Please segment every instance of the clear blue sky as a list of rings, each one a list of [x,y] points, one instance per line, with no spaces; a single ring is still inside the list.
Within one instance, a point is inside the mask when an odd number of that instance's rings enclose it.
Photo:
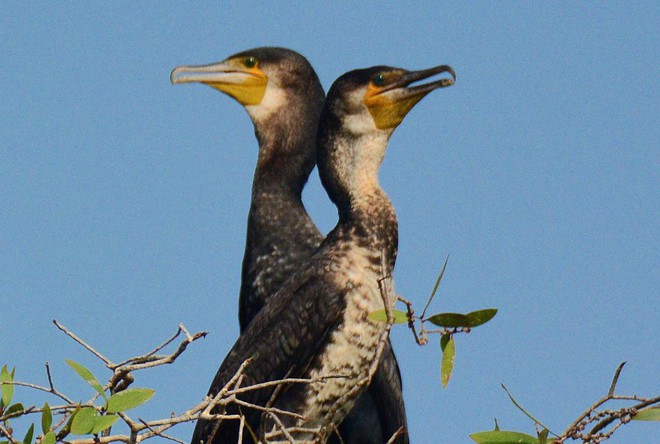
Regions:
[[[335,78],[350,69],[385,64],[417,69],[448,63],[458,72],[456,85],[425,97],[393,134],[380,177],[398,212],[400,227],[400,252],[395,274],[397,290],[422,308],[445,256],[452,255],[435,309],[460,312],[495,306],[501,311],[492,323],[457,339],[456,371],[447,389],[440,389],[438,340],[420,349],[402,326],[392,334],[404,381],[412,440],[416,443],[468,443],[468,433],[490,429],[496,416],[502,428],[532,430],[530,422],[511,405],[499,384],[504,382],[524,405],[558,432],[608,389],[615,366],[627,360],[618,388],[624,394],[659,395],[659,327],[659,107],[658,68],[660,7],[657,2],[514,3],[510,2],[331,2],[124,3],[3,2],[0,16],[0,318],[1,322],[0,363],[16,364],[18,379],[45,383],[43,362],[52,363],[56,384],[84,400],[88,394],[62,360],[71,357],[106,375],[93,358],[58,332],[50,322],[55,317],[116,361],[148,350],[183,323],[192,331],[209,330],[209,336],[190,349],[175,365],[139,376],[137,386],[153,386],[158,394],[140,413],[147,418],[163,417],[199,402],[238,332],[237,301],[250,189],[257,149],[250,120],[239,104],[203,85],[170,86],[169,73],[176,65],[215,62],[237,51],[264,45],[288,46],[309,57],[327,90]],[[313,217],[326,233],[337,217],[314,173],[303,197]],[[612,443],[651,443],[658,439],[658,425],[637,422],[620,430]],[[191,426],[178,429],[177,436],[188,439]]]

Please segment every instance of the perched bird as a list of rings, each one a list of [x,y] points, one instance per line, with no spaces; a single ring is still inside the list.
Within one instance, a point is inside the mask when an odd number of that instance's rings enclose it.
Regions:
[[[382,292],[381,281],[392,274],[397,252],[398,234],[396,216],[391,203],[378,184],[377,174],[390,136],[411,108],[432,90],[453,84],[453,80],[444,78],[425,84],[410,84],[447,71],[455,78],[453,70],[445,65],[426,70],[412,71],[388,67],[377,67],[349,72],[338,79],[331,88],[319,123],[317,161],[322,183],[338,209],[339,221],[314,254],[280,289],[257,315],[236,342],[220,367],[212,384],[212,396],[224,388],[233,389],[233,377],[249,359],[240,379],[242,390],[235,394],[239,402],[226,405],[226,414],[243,414],[246,423],[242,442],[264,441],[273,442],[325,442],[335,425],[339,424],[352,408],[370,375],[385,332],[386,324],[369,319],[367,315],[393,303],[393,294]],[[198,421],[192,442],[232,443],[238,441],[240,421],[227,419],[222,421]],[[249,390],[248,386],[285,378],[305,378],[313,381],[304,383],[292,382]]]
[[[235,54],[218,63],[201,66],[179,66],[172,71],[171,80],[175,84],[193,82],[203,83],[229,95],[243,105],[252,120],[259,146],[258,159],[253,181],[251,205],[249,212],[239,300],[239,324],[242,331],[289,276],[315,252],[323,237],[306,212],[301,199],[302,190],[315,164],[317,126],[325,98],[325,93],[314,70],[305,57],[291,50],[273,47],[261,47]]]
[[[319,80],[311,65],[302,55],[284,48],[262,47],[238,53],[219,63],[201,66],[182,66],[174,69],[171,76],[172,83],[198,82],[206,84],[231,96],[243,105],[252,119],[259,144],[258,160],[254,176],[239,301],[239,320],[241,331],[245,330],[250,322],[287,279],[311,257],[323,238],[303,207],[301,196],[302,190],[315,163],[317,127],[325,96]],[[407,443],[405,406],[403,402],[401,380],[397,362],[388,339],[378,370],[368,390],[361,395],[352,411],[337,429],[342,441],[334,435],[330,438],[331,443],[362,444],[380,444],[399,429],[404,429],[397,443]],[[217,392],[221,387],[211,386],[210,393]]]

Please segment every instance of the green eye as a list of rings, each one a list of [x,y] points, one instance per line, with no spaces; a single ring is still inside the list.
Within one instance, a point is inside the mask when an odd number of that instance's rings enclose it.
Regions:
[[[252,56],[245,58],[243,62],[244,66],[248,68],[252,68],[256,66],[257,65],[257,61],[256,57]]]
[[[385,84],[385,76],[382,74],[376,74],[372,79],[372,84],[375,86],[384,86]]]

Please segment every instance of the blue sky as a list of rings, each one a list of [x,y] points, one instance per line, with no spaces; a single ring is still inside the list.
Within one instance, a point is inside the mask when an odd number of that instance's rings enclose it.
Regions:
[[[209,336],[187,351],[176,364],[140,376],[136,385],[154,387],[158,394],[139,414],[147,418],[164,417],[198,403],[238,332],[237,300],[250,188],[257,149],[251,122],[242,108],[227,97],[202,85],[170,86],[169,73],[176,65],[209,63],[254,46],[275,45],[293,48],[309,58],[326,88],[343,72],[380,63],[414,69],[449,63],[458,72],[455,86],[432,93],[412,110],[391,138],[380,181],[396,207],[400,226],[399,257],[395,273],[397,290],[421,309],[445,257],[451,255],[446,275],[433,307],[437,311],[464,311],[496,306],[501,311],[492,323],[458,339],[455,374],[446,390],[439,385],[439,339],[420,349],[403,326],[394,330],[393,339],[403,376],[413,443],[469,442],[468,433],[490,429],[496,416],[502,428],[532,431],[532,424],[510,404],[499,383],[505,383],[521,403],[558,432],[608,389],[616,365],[628,361],[619,384],[621,394],[658,395],[658,332],[659,91],[657,84],[660,8],[657,3],[369,2],[286,2],[90,3],[4,2],[0,19],[0,160],[0,316],[4,339],[0,343],[0,362],[17,366],[18,379],[46,383],[42,363],[50,361],[57,385],[83,400],[89,396],[62,360],[72,358],[106,376],[95,360],[56,330],[50,321],[56,318],[116,361],[148,350],[183,323],[192,331],[209,330]],[[324,233],[336,223],[336,214],[314,172],[303,197],[310,212]],[[657,424],[637,423],[621,428],[612,443],[646,443],[657,439]],[[180,427],[175,435],[187,440],[193,428]]]

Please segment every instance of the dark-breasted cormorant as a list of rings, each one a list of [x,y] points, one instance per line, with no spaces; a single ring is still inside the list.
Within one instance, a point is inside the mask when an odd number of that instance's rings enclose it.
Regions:
[[[177,67],[172,73],[171,79],[173,83],[197,82],[206,84],[231,96],[244,106],[253,121],[259,145],[258,161],[254,177],[239,301],[239,323],[242,331],[289,277],[315,252],[323,237],[310,219],[301,202],[301,191],[315,163],[316,131],[325,96],[317,76],[309,62],[300,54],[284,48],[262,47],[232,55],[224,61],[210,65]],[[361,395],[353,410],[339,427],[342,442],[348,444],[381,444],[384,436],[390,436],[400,428],[406,429],[407,425],[398,365],[388,339],[378,370],[368,390]],[[407,443],[407,431],[398,442]],[[329,442],[340,443],[334,435]],[[217,392],[218,387],[211,387],[210,393]]]
[[[236,395],[242,401],[296,413],[302,416],[294,417],[280,413],[274,416],[245,406],[227,405],[227,413],[244,413],[249,428],[260,438],[274,442],[315,440],[317,435],[305,429],[320,429],[321,436],[328,436],[334,424],[338,424],[352,408],[359,390],[353,390],[369,377],[369,368],[375,357],[385,325],[367,318],[369,313],[383,308],[384,302],[378,283],[382,277],[391,275],[397,252],[397,221],[392,205],[378,184],[377,175],[389,137],[407,113],[421,98],[434,89],[453,84],[451,80],[443,79],[422,85],[410,86],[414,82],[444,72],[454,73],[448,66],[441,66],[427,70],[412,72],[390,67],[378,67],[350,72],[339,78],[331,88],[320,122],[317,159],[321,179],[331,199],[338,207],[339,221],[313,256],[289,279],[254,319],[236,342],[220,367],[212,386],[212,395],[225,386],[247,358],[252,359],[243,376],[242,387],[289,377],[316,378],[330,377],[322,381],[246,391]],[[226,420],[219,423],[199,421],[192,442],[232,443],[237,440],[238,421]],[[245,431],[246,443],[251,434]]]
[[[239,325],[243,332],[251,320],[290,275],[313,254],[323,238],[303,207],[301,193],[315,164],[316,130],[326,95],[312,66],[301,54],[284,48],[262,47],[235,54],[218,63],[201,66],[181,66],[174,69],[171,76],[172,83],[198,82],[206,84],[229,95],[243,105],[252,119],[259,146],[258,159],[253,181],[251,204],[248,217],[246,246],[243,262],[239,306]]]

